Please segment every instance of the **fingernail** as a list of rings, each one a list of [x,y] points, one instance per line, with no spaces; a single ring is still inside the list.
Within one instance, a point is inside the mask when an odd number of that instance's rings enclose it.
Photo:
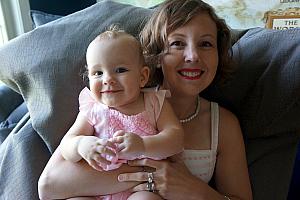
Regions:
[[[128,165],[132,165],[133,163],[134,162],[130,160],[128,161],[127,162]]]
[[[124,176],[123,175],[119,175],[118,177],[118,181],[122,182],[124,180]]]

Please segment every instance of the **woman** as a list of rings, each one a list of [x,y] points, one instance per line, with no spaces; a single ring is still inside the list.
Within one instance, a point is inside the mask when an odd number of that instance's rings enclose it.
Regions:
[[[172,95],[169,100],[182,124],[185,132],[184,145],[185,149],[183,153],[169,160],[157,161],[147,159],[131,161],[128,165],[136,167],[124,166],[110,173],[105,172],[101,173],[93,170],[83,162],[76,164],[72,164],[62,159],[58,148],[47,165],[39,181],[39,190],[41,198],[64,198],[82,196],[91,196],[110,193],[115,193],[130,188],[134,191],[149,190],[156,192],[165,199],[252,199],[250,183],[248,174],[242,135],[237,118],[227,110],[199,96],[212,82],[226,77],[228,70],[228,52],[230,45],[230,35],[229,30],[224,22],[216,16],[212,8],[201,0],[167,0],[160,5],[147,24],[141,34],[141,41],[148,59],[158,59],[158,72],[162,71],[156,77],[161,77],[161,87],[170,90]],[[210,187],[208,183],[214,173],[215,188]],[[148,174],[154,184],[149,188]],[[116,184],[113,191],[111,185]],[[155,171],[150,173],[150,168]]]

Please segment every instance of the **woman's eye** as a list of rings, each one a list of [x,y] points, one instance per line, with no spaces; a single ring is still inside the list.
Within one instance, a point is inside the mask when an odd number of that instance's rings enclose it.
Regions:
[[[120,67],[116,69],[116,73],[123,73],[128,71],[128,69],[123,67]]]
[[[170,43],[170,47],[174,47],[178,48],[179,47],[183,47],[184,45],[184,43],[180,41],[175,41]]]
[[[200,46],[203,47],[211,47],[214,45],[210,42],[208,41],[205,41],[201,42]]]

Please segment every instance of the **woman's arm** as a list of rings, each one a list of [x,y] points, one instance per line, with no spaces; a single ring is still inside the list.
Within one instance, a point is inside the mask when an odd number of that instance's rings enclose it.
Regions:
[[[138,182],[131,182],[121,183],[117,181],[117,176],[121,173],[142,171],[142,167],[130,167],[124,164],[118,169],[112,171],[104,172],[106,171],[100,172],[95,170],[90,166],[83,160],[75,163],[73,162],[67,161],[62,157],[59,146],[51,157],[46,166],[39,179],[38,186],[38,190],[40,199],[63,199],[72,197],[83,196],[94,196],[99,195],[110,194],[126,190],[138,184]]]
[[[220,108],[220,116],[219,135],[218,154],[216,166],[215,171],[215,177],[216,187],[219,192],[226,195],[231,197],[231,199],[252,199],[252,194],[247,164],[246,157],[245,148],[242,134],[240,126],[237,118],[230,112],[224,108]]]

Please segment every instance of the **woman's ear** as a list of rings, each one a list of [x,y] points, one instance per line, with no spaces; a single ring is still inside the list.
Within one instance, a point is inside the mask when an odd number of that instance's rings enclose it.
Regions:
[[[150,73],[150,68],[147,66],[143,66],[141,70],[141,75],[140,86],[141,88],[145,86],[147,83],[149,79]]]

